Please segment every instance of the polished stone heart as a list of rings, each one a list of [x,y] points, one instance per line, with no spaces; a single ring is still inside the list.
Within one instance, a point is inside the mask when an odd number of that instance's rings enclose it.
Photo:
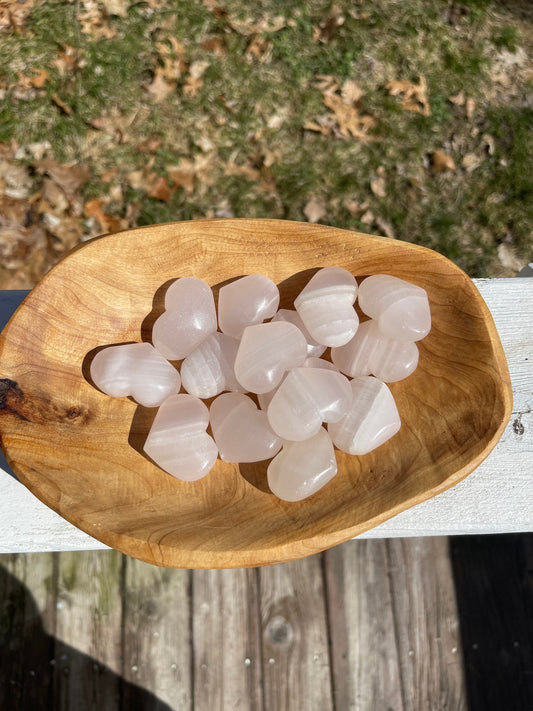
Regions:
[[[301,367],[317,368],[321,368],[329,370],[337,370],[336,366],[331,362],[319,357],[311,356],[312,357],[307,357]],[[260,394],[258,396],[259,405],[262,410],[267,411],[269,405],[274,395],[288,373],[285,373],[280,384],[275,388],[266,393]]]
[[[328,425],[328,430],[335,445],[341,450],[353,455],[363,455],[377,448],[397,433],[401,425],[399,414],[392,393],[386,384],[371,376],[360,376],[350,382],[353,395],[352,405],[347,415],[337,422]]]
[[[351,377],[372,374],[384,382],[395,382],[406,378],[416,369],[419,358],[419,352],[416,343],[408,341],[399,341],[387,338],[381,331],[377,322],[371,319],[360,324],[357,332],[350,342],[343,346],[331,349],[331,359],[340,371]]]
[[[335,454],[331,439],[324,428],[320,428],[318,432],[310,439],[299,442],[292,442],[284,441],[282,449],[269,465],[267,471],[268,484],[273,494],[283,500],[293,502],[302,500],[314,494],[332,479],[337,471],[337,466]]]
[[[192,277],[183,277],[171,284],[165,295],[165,312],[155,321],[152,331],[152,342],[157,350],[168,360],[179,360],[185,358],[206,338],[217,329],[217,322],[215,305],[212,291],[208,284],[199,279]]]
[[[326,346],[336,347],[346,344],[355,334],[359,321],[356,311],[353,307],[357,294],[357,282],[351,273],[341,267],[327,267],[318,271],[310,280],[294,301],[295,308],[313,339],[317,342]]]
[[[281,321],[249,326],[244,330],[235,361],[235,374],[238,381],[247,391],[260,394],[265,393],[275,388],[279,384],[286,370],[302,365],[306,358],[307,352],[307,343],[301,331],[291,323]]]
[[[279,309],[272,319],[272,322],[279,321],[284,321],[292,323],[298,327],[302,332],[307,342],[307,353],[308,357],[320,357],[326,349],[326,346],[318,343],[310,334],[297,311],[286,309]]]
[[[340,373],[331,369],[302,367],[291,370],[277,389],[268,407],[267,414],[270,425],[274,431],[285,440],[298,441],[307,440],[318,432],[323,422],[336,422],[348,412],[352,402],[352,392],[348,379]]]
[[[209,412],[207,406],[196,397],[186,394],[176,394],[166,399],[158,410],[144,446],[144,450],[158,466],[173,476],[184,481],[195,481],[205,476],[213,467],[217,458],[218,450],[213,439],[206,431],[209,421]]]
[[[210,409],[210,419],[213,436],[217,445],[222,460],[230,462],[239,462],[244,463],[261,461],[272,458],[281,448],[281,439],[274,433],[269,425],[266,413],[258,409],[250,397],[241,393],[224,393],[214,400]]]
[[[106,347],[97,353],[93,359],[90,366],[91,377],[96,386],[106,394],[117,397],[130,396],[141,405],[148,407],[158,407],[170,394],[179,392],[181,383],[178,371],[149,343],[133,343]]]
[[[243,392],[244,388],[236,380],[234,370],[235,359],[239,345],[239,341],[220,332],[215,332],[203,341],[182,363],[180,372],[183,386],[187,392],[200,398],[211,398],[226,390]]]
[[[358,302],[362,311],[371,318],[376,320],[382,333],[388,338],[403,341],[417,341],[423,338],[429,333],[431,326],[431,318],[429,302],[426,291],[420,287],[406,281],[390,275],[379,274],[368,277],[362,281],[359,290]]]
[[[218,300],[218,314],[220,330],[224,333],[235,338],[241,338],[244,329],[248,326],[262,323],[266,319],[270,318],[275,314],[278,307],[280,298],[279,291],[275,283],[266,276],[258,274],[253,274],[241,278],[220,288]]]

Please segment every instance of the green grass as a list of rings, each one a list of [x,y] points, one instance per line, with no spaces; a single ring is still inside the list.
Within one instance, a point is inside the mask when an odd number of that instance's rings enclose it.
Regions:
[[[397,237],[434,248],[453,259],[473,277],[498,272],[497,246],[504,238],[524,261],[530,259],[533,224],[531,111],[516,98],[532,89],[515,69],[510,79],[517,91],[506,96],[492,87],[491,66],[499,50],[516,51],[526,35],[510,15],[498,15],[498,7],[487,0],[464,1],[465,15],[454,24],[447,20],[450,4],[445,0],[428,5],[426,1],[337,3],[343,16],[335,28],[330,3],[263,0],[251,6],[241,0],[228,0],[222,13],[212,13],[206,5],[178,0],[151,11],[142,3],[132,4],[126,17],[103,17],[114,36],[96,41],[82,31],[74,3],[50,2],[35,6],[25,30],[0,38],[0,86],[5,87],[6,99],[0,106],[0,141],[25,144],[48,139],[57,160],[88,163],[94,176],[84,188],[83,200],[101,198],[107,212],[125,218],[130,203],[137,205],[137,225],[216,214],[219,209],[240,216],[268,216],[302,220],[306,203],[315,195],[326,200],[325,222],[350,229],[379,232],[378,220],[387,222]],[[361,143],[354,139],[305,131],[304,124],[329,114],[316,83],[318,75],[332,75],[340,85],[353,78],[365,91],[358,108],[378,120],[371,142]],[[166,203],[129,184],[130,171],[142,170],[162,176],[182,158],[206,163],[191,195],[177,189]],[[163,63],[156,42],[172,48],[175,37],[184,48],[185,70],[167,97],[157,103],[147,89]],[[384,86],[389,80],[417,81],[426,78],[430,116],[403,109],[400,97],[391,96]],[[21,97],[19,77],[42,67],[50,74],[44,87]],[[183,93],[190,64],[198,59],[209,62],[195,96]],[[458,170],[435,175],[429,168],[428,154],[440,149],[453,157]],[[62,74],[55,62],[65,43],[77,49],[80,63],[76,71]],[[116,183],[122,187],[123,201],[105,202],[109,187],[98,176],[116,167]],[[246,31],[261,19],[283,15],[286,25],[276,31]],[[246,53],[255,36],[273,44],[264,62]],[[232,173],[232,166],[251,162],[263,173],[263,181]],[[466,118],[465,107],[454,105],[449,99],[461,91],[477,103],[472,117]],[[379,168],[385,172],[386,196],[374,195],[369,185]],[[480,166],[469,173],[460,166],[467,154],[481,155]],[[148,154],[137,147],[148,137],[158,138],[161,143]],[[216,37],[223,55],[204,49],[204,41]],[[93,121],[114,114],[105,130],[94,129]],[[64,115],[53,101],[55,94],[73,110]],[[485,133],[493,138],[494,152],[482,146]],[[365,206],[359,215],[348,209],[355,202]],[[377,221],[360,221],[369,210]],[[35,173],[36,191],[42,177]],[[319,34],[330,25],[330,35]]]

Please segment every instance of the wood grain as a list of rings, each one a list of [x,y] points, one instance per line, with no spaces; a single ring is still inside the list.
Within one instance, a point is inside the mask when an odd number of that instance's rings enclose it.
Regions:
[[[121,709],[134,709],[138,700],[137,685],[152,693],[157,701],[153,707],[154,711],[166,703],[173,708],[188,711],[192,708],[191,649],[190,633],[191,629],[190,571],[162,569],[131,558],[124,558],[123,596],[122,645],[123,668],[122,679],[131,683],[123,688]]]
[[[235,570],[192,571],[192,597],[193,673],[194,711],[210,711],[214,709],[222,711],[263,711],[261,687],[262,674],[258,592],[256,570]]]
[[[328,631],[321,561],[321,556],[315,555],[302,560],[264,568],[259,570],[262,629],[262,644],[265,708],[287,710],[304,708],[309,711],[332,711],[333,707]]]
[[[63,553],[59,558],[56,623],[54,632],[56,640],[54,653],[55,665],[55,706],[59,709],[87,708],[87,699],[91,700],[92,708],[108,711],[118,709],[121,693],[122,649],[121,640],[122,605],[121,586],[122,555],[115,551],[107,551],[104,555],[96,556],[92,553]],[[81,647],[86,654],[81,655],[75,650]]]
[[[370,709],[377,711],[404,711],[401,681],[399,652],[395,630],[386,541],[353,541],[344,543],[324,553],[326,584],[331,647],[331,663],[335,708],[353,711],[366,711]],[[430,703],[427,708],[435,708]]]
[[[89,242],[69,255],[44,278],[13,317],[0,338],[0,374],[5,378],[0,413],[1,442],[10,465],[25,485],[49,507],[100,541],[147,562],[176,567],[236,567],[261,565],[305,556],[342,542],[382,522],[397,513],[454,485],[480,464],[497,442],[511,413],[511,388],[503,351],[489,311],[468,277],[444,257],[421,247],[317,225],[265,220],[213,220],[162,225],[123,232]],[[140,451],[150,415],[127,399],[112,400],[95,389],[86,378],[90,353],[102,345],[149,338],[149,325],[162,308],[163,284],[183,275],[202,277],[213,287],[246,273],[263,272],[281,286],[282,306],[288,306],[316,268],[329,265],[343,266],[359,277],[385,271],[423,286],[429,293],[434,325],[431,333],[421,344],[420,366],[412,377],[392,386],[404,424],[400,433],[376,452],[356,459],[339,453],[339,474],[327,488],[301,503],[285,505],[265,490],[265,466],[241,468],[219,461],[210,476],[191,485],[173,479],[149,462]]]

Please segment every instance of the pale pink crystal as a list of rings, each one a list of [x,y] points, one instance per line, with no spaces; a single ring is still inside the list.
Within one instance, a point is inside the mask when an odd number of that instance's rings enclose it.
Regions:
[[[271,317],[275,314],[279,304],[279,291],[275,283],[266,276],[258,274],[254,274],[243,277],[220,288],[218,300],[218,314],[220,330],[224,333],[235,338],[240,338],[247,326],[258,324]]]
[[[320,368],[337,371],[337,367],[332,363],[322,358],[311,356],[312,357],[307,357],[301,367]],[[287,374],[286,372],[281,382],[278,386],[269,392],[257,395],[260,408],[266,411],[275,393],[280,386]]]
[[[303,364],[306,358],[307,350],[307,343],[302,333],[297,327],[290,323],[280,321],[250,326],[245,329],[239,347],[235,361],[235,374],[238,381],[247,391],[258,393],[266,393],[278,385],[286,371]]]
[[[403,379],[413,373],[418,364],[419,354],[416,343],[389,339],[383,335],[376,321],[369,320],[361,323],[355,336],[348,344],[331,350],[331,355],[333,362],[340,371],[351,377],[372,374],[384,382],[395,382]]]
[[[178,372],[150,343],[134,343],[106,347],[97,353],[91,363],[90,369],[91,377],[96,386],[105,393],[112,396],[119,397],[130,395],[140,404],[146,407],[158,407],[170,394],[179,392],[181,380]]]
[[[184,481],[195,481],[205,476],[214,466],[218,453],[217,447],[211,436],[207,434],[206,429],[209,423],[209,411],[205,404],[195,397],[187,394],[177,394],[169,397],[164,401],[157,413],[145,443],[144,450],[156,464],[173,476]]]
[[[272,458],[281,448],[281,440],[272,430],[269,425],[266,413],[258,409],[250,397],[241,393],[224,393],[214,400],[210,409],[210,420],[214,438],[222,460],[230,462],[239,462],[243,463],[260,461]]]
[[[310,334],[317,342],[326,346],[336,347],[345,344],[354,336],[358,326],[359,319],[353,306],[357,293],[357,282],[351,273],[341,267],[326,267],[316,273],[296,298],[294,303],[297,311]]]
[[[360,376],[351,381],[353,396],[352,406],[347,415],[337,422],[328,425],[328,430],[335,445],[341,450],[353,455],[363,455],[380,446],[398,432],[401,424],[399,414],[392,394],[387,385],[372,376]]]
[[[362,281],[359,291],[358,303],[365,314],[378,322],[381,331],[387,338],[403,341],[417,341],[423,338],[429,333],[431,326],[431,316],[427,293],[423,288],[393,276],[380,274],[368,277]]]
[[[165,312],[155,321],[152,331],[152,341],[157,350],[166,358],[170,360],[178,360],[186,357],[217,328],[216,312],[213,294],[209,285],[199,279],[191,277],[183,277],[171,284],[165,295]]]
[[[234,369],[235,359],[240,342],[220,332],[215,332],[203,341],[183,362],[181,366],[181,376],[183,386],[187,392],[200,398],[209,398],[217,395],[225,390],[242,392],[244,390],[235,378]]]
[[[339,372],[322,368],[302,368],[291,369],[275,393],[268,407],[267,413],[269,422],[273,430],[285,440],[300,441],[308,439],[316,434],[323,422],[337,422],[348,412],[352,402],[352,392],[348,379]]]
[[[279,309],[272,319],[272,322],[279,321],[286,321],[294,324],[301,330],[307,342],[307,353],[308,357],[318,357],[322,355],[326,349],[326,346],[318,343],[313,338],[305,326],[300,315],[295,310],[283,309]]]
[[[329,435],[324,428],[320,428],[318,432],[310,439],[300,442],[284,441],[281,452],[270,463],[267,470],[267,477],[269,486],[273,494],[283,500],[293,502],[302,500],[314,494],[332,479],[337,471],[337,466],[334,449]]]

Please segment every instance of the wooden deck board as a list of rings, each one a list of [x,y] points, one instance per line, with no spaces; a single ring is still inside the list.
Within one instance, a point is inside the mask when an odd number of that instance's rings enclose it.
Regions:
[[[349,542],[328,552],[292,563],[252,570],[179,571],[154,568],[109,551],[0,556],[0,709],[29,711],[72,709],[83,711],[111,708],[123,711],[218,711],[222,709],[367,711],[502,711],[529,711],[533,705],[533,535]]]
[[[121,582],[122,556],[110,550],[106,555],[95,556],[88,553],[64,553],[59,556],[56,623],[54,633],[56,639],[55,652],[55,707],[66,711],[88,707],[100,711],[112,711],[119,708],[121,692],[120,676],[122,672],[122,587]]]
[[[261,674],[261,664],[256,574],[253,569],[203,570],[193,571],[192,591],[193,671],[194,711],[210,711],[214,709],[222,711],[262,711]]]
[[[282,709],[305,709],[309,711],[333,711],[333,705],[328,630],[321,560],[320,554],[297,561],[259,569],[261,608],[265,708],[269,710]]]
[[[393,617],[386,542],[378,540],[350,542],[338,546],[324,553],[330,635],[335,708],[356,711],[388,709],[404,711],[400,680],[400,665]]]
[[[123,679],[133,684],[123,689],[122,707],[123,711],[135,708],[136,684],[153,694],[158,703],[153,706],[153,711],[166,704],[184,711],[192,711],[191,646],[191,614],[190,591],[191,572],[184,570],[172,570],[155,567],[131,558],[123,557],[123,624],[122,631]]]

